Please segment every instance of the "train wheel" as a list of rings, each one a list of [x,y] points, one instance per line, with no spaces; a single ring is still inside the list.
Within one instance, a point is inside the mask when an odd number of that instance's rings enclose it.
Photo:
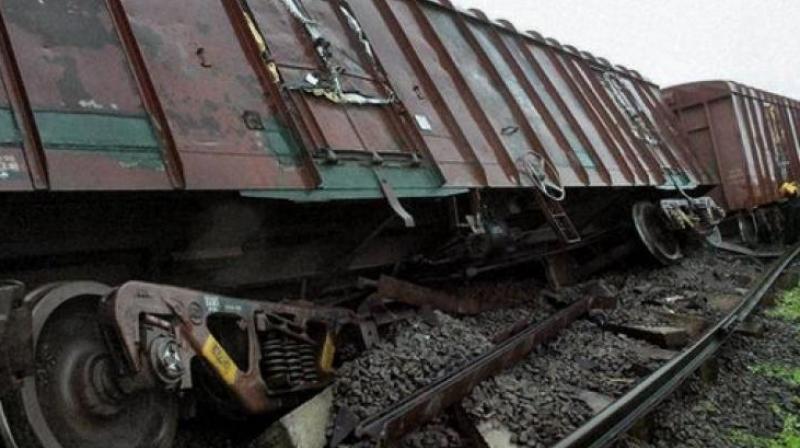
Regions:
[[[45,319],[34,311],[35,374],[25,378],[22,388],[3,402],[5,412],[15,443],[18,447],[64,448],[168,448],[172,443],[177,426],[178,408],[174,395],[156,389],[142,390],[131,393],[124,392],[117,381],[118,373],[98,321],[97,308],[100,297],[92,295],[80,295],[68,299],[56,308],[47,310]],[[40,300],[45,305],[49,295],[60,292],[58,288]]]
[[[755,217],[751,214],[740,213],[737,218],[741,239],[744,244],[750,247],[755,247],[758,243],[758,226]]]
[[[657,260],[666,265],[673,264],[683,258],[683,253],[681,249],[680,244],[674,232],[668,225],[660,210],[653,204],[649,202],[639,202],[633,206],[633,219],[638,234],[647,249]]]

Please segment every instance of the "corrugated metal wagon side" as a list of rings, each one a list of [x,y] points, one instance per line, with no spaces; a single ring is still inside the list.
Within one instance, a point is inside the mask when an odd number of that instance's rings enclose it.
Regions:
[[[637,73],[532,32],[520,33],[508,22],[491,22],[481,11],[459,11],[447,0],[362,0],[297,3],[293,0],[203,2],[195,0],[165,3],[148,0],[81,0],[69,3],[9,0],[0,5],[0,70],[5,88],[0,94],[6,118],[0,121],[8,180],[0,182],[1,189],[100,190],[257,190],[261,196],[299,200],[381,196],[375,174],[396,188],[400,196],[438,196],[450,189],[528,187],[526,159],[544,158],[550,175],[566,187],[664,186],[679,178],[687,185],[707,184],[710,179],[690,153],[660,97],[659,89]]]
[[[0,190],[70,192],[70,201],[52,199],[56,195],[8,195],[5,200],[43,200],[45,208],[24,207],[18,218],[36,225],[14,226],[15,247],[0,247],[0,257],[36,256],[62,248],[64,253],[125,250],[161,251],[189,259],[221,253],[248,260],[249,278],[262,274],[265,261],[275,259],[275,245],[258,249],[273,256],[245,254],[247,232],[231,230],[222,238],[217,224],[200,225],[235,201],[278,235],[302,216],[341,232],[344,209],[363,207],[363,216],[376,217],[371,208],[398,215],[409,229],[417,218],[449,232],[452,218],[459,220],[453,227],[486,236],[484,217],[534,235],[524,244],[569,246],[630,221],[631,207],[637,202],[678,201],[694,202],[685,192],[713,184],[661,97],[660,89],[636,72],[534,32],[522,32],[506,21],[491,21],[482,11],[457,9],[449,0],[185,0],[164,3],[156,0],[73,0],[68,2],[5,0],[0,4]],[[114,215],[132,198],[154,203],[136,219]],[[214,229],[203,244],[173,236],[208,226]],[[167,229],[171,246],[154,242],[150,225]],[[71,216],[56,233],[43,217]],[[100,210],[107,212],[90,223],[77,218]],[[312,256],[322,243],[302,237]],[[102,238],[81,228],[99,229],[100,222],[108,223]],[[87,192],[105,206],[88,207]]]
[[[533,152],[546,159],[557,171],[563,185],[573,187],[661,186],[670,182],[664,171],[673,171],[687,183],[704,184],[711,180],[689,150],[660,96],[659,89],[636,73],[532,32],[520,33],[508,21],[492,22],[481,11],[458,11],[449,1],[361,0],[348,2],[364,28],[400,100],[421,125],[421,131],[448,184],[462,186],[519,187],[520,161]]]
[[[385,289],[386,273],[395,278],[394,288],[428,298],[428,292],[407,283],[440,284],[451,279],[472,280],[510,269],[549,281],[553,289],[584,279],[643,248],[667,265],[683,258],[679,231],[711,236],[723,213],[704,193],[714,182],[662,98],[660,89],[634,71],[472,10],[460,10],[447,0],[0,0],[0,212],[2,277],[15,279],[0,284],[0,339],[0,348],[20,356],[0,356],[0,436],[27,448],[171,447],[180,414],[201,415],[204,402],[230,416],[270,414],[291,408],[310,393],[331,384],[338,336],[361,334],[369,347],[380,319],[405,315]],[[769,169],[768,142],[784,145],[798,126],[781,127],[776,120],[796,120],[796,112],[748,103],[754,136],[753,174],[764,184],[800,167],[797,157]]]
[[[731,82],[709,81],[676,86],[666,89],[667,100],[680,119],[697,154],[704,164],[714,170],[720,185],[714,193],[719,203],[730,211],[749,210],[772,204],[781,199],[779,189],[782,182],[799,180],[800,174],[800,102],[767,92]]]

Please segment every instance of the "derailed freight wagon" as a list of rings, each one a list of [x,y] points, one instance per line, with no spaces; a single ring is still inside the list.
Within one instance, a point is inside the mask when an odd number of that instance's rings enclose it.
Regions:
[[[352,272],[394,266],[395,275],[441,274],[455,269],[468,274],[520,262],[545,260],[555,281],[569,271],[568,254],[626,236],[633,223],[650,250],[665,262],[679,258],[680,250],[667,235],[676,228],[707,232],[721,216],[712,200],[687,195],[713,183],[677,129],[655,86],[636,73],[534,33],[520,33],[507,22],[493,23],[477,11],[459,12],[448,3],[417,0],[179,0],[72,0],[67,2],[4,0],[0,5],[0,136],[0,199],[4,211],[0,261],[4,275],[39,287],[29,291],[18,281],[0,287],[2,348],[3,433],[24,447],[169,447],[179,414],[178,401],[199,395],[237,413],[258,414],[288,408],[330,378],[338,330],[369,317],[312,303],[335,281]],[[232,299],[229,294],[263,300],[294,286],[303,303]]]
[[[671,87],[665,90],[666,103],[676,112],[697,156],[719,180],[719,186],[710,193],[716,202],[737,218],[742,239],[749,243],[755,243],[759,235],[780,235],[781,219],[774,205],[782,199],[780,191],[782,183],[800,181],[800,102],[781,96],[733,82],[719,81],[704,81]]]

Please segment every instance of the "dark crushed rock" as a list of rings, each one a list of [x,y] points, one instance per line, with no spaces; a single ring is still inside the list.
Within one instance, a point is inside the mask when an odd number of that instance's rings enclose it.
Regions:
[[[758,277],[763,270],[763,266],[751,259],[734,256],[709,250],[697,250],[678,264],[660,269],[636,270],[618,275],[611,275],[604,278],[607,283],[616,287],[620,306],[614,313],[615,320],[620,323],[630,322],[652,325],[668,325],[669,321],[660,316],[659,313],[675,313],[700,317],[710,320],[715,320],[723,317],[723,313],[713,308],[709,302],[713,297],[722,295],[740,297],[750,281]]]
[[[421,318],[398,326],[393,335],[355,361],[346,364],[339,370],[336,388],[336,407],[347,407],[360,418],[371,416],[439,378],[456,370],[475,357],[482,355],[492,347],[491,339],[500,332],[507,329],[522,320],[540,320],[551,314],[548,308],[541,305],[528,285],[524,282],[518,284],[507,283],[494,290],[485,285],[475,289],[471,294],[484,300],[510,303],[511,307],[483,313],[478,316],[457,319],[442,313],[436,313],[438,325],[431,325]],[[402,440],[402,446],[413,448],[458,448],[467,445],[446,419],[427,424]]]
[[[555,312],[554,308],[545,303],[541,299],[528,298],[527,303],[518,303],[510,307],[487,312],[481,314],[477,316],[471,316],[463,319],[464,323],[484,337],[491,340],[500,333],[507,330],[520,323],[526,323],[539,322],[544,320]]]
[[[402,442],[401,446],[405,448],[432,448],[437,447],[448,448],[472,448],[462,439],[460,434],[445,421],[438,421],[427,425],[406,437]]]
[[[658,352],[658,348],[638,340],[606,332],[595,323],[580,320],[562,334],[560,338],[508,372],[485,382],[465,402],[465,407],[478,425],[500,424],[512,433],[512,442],[520,446],[545,447],[554,444],[576,429],[594,413],[578,396],[583,391],[598,393],[612,398],[618,398],[663,364],[665,360],[651,358],[648,353],[652,350]],[[642,325],[670,325],[669,321],[659,316],[657,312],[693,315],[714,321],[723,314],[709,305],[709,298],[719,294],[741,298],[741,289],[760,274],[762,267],[751,260],[701,250],[677,265],[660,269],[639,270],[633,274],[605,276],[599,284],[593,282],[559,292],[563,300],[569,302],[580,299],[599,287],[610,292],[619,302],[619,308],[602,316],[609,321]],[[555,311],[541,303],[539,307],[524,307],[490,313],[464,320],[488,337],[496,334],[498,329],[512,325],[522,319],[541,321]]]
[[[492,346],[489,341],[463,322],[442,313],[436,313],[438,324],[432,325],[420,318],[401,324],[393,339],[384,341],[355,361],[346,364],[339,370],[335,390],[337,407],[346,407],[361,419],[372,415],[441,377],[473,358],[487,351]]]
[[[511,441],[521,446],[542,447],[552,445],[576,429],[593,414],[589,406],[577,397],[580,391],[592,391],[611,397],[618,397],[626,391],[643,375],[659,367],[661,362],[646,359],[632,348],[643,344],[619,335],[605,334],[594,324],[584,321],[578,321],[547,348],[509,371],[480,385],[464,405],[478,422],[498,421],[514,434]]]
[[[645,376],[662,365],[664,359],[651,359],[643,348],[650,346],[640,341],[603,331],[596,321],[578,321],[555,341],[509,371],[480,385],[463,405],[476,424],[495,424],[504,426],[513,433],[513,442],[520,446],[545,447],[554,444],[592,416],[592,409],[577,396],[584,390],[617,399]],[[537,285],[519,282],[513,283],[475,285],[457,290],[459,295],[508,304],[507,308],[459,319],[436,312],[439,325],[432,325],[422,318],[396,325],[377,347],[341,367],[335,388],[337,408],[348,407],[358,418],[365,418],[383,410],[491,348],[491,338],[521,321],[539,322],[556,312],[547,300],[532,297],[538,293]],[[568,303],[586,296],[589,290],[606,289],[619,300],[620,307],[602,317],[612,323],[669,325],[657,312],[691,314],[711,320],[721,314],[709,306],[708,299],[715,294],[739,295],[747,280],[756,277],[763,267],[751,260],[700,250],[675,266],[659,269],[636,268],[624,273],[605,275],[602,281],[560,291],[561,301]],[[664,415],[665,422],[675,421],[659,428],[659,440],[653,446],[731,446],[712,441],[715,436],[700,433],[715,430],[710,422],[725,418],[709,410],[737,400],[737,394],[713,401],[714,405],[691,403],[682,394],[675,415]],[[415,448],[468,446],[447,419],[443,418],[427,425],[405,438],[400,445]],[[771,430],[782,422],[767,411],[751,419],[732,420],[732,424]],[[752,400],[764,400],[755,392],[774,379],[746,380],[753,388]],[[211,435],[207,443],[177,445],[228,448],[223,439],[217,444]],[[685,416],[689,411],[706,412],[709,422]],[[751,355],[762,348],[753,346],[746,351]],[[672,433],[679,428],[685,428],[686,433]],[[638,444],[642,442],[627,440],[625,444]]]

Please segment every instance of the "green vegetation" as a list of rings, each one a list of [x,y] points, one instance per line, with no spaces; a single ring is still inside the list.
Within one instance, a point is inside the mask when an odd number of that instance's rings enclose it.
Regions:
[[[800,322],[800,287],[795,288],[795,289],[785,292],[774,308],[767,312],[769,316],[793,321]]]
[[[741,447],[764,448],[800,448],[800,418],[796,415],[788,414],[779,409],[773,409],[778,413],[782,415],[784,422],[782,431],[777,437],[773,438],[760,437],[745,433],[741,431],[735,431],[728,437],[733,445]]]
[[[783,420],[783,427],[781,433],[774,437],[765,437],[753,435],[742,431],[733,431],[728,437],[733,446],[749,448],[800,448],[800,415],[789,413],[777,405],[773,405],[772,411]],[[777,302],[775,307],[767,312],[769,316],[800,324],[800,286],[784,293]],[[749,369],[755,374],[782,380],[794,389],[800,387],[800,368],[778,363],[768,363],[754,366]],[[800,401],[800,397],[794,397],[795,402]]]
[[[794,386],[800,386],[800,368],[796,368],[784,365],[776,364],[762,364],[749,368],[753,373],[760,374],[768,377],[780,379]]]

